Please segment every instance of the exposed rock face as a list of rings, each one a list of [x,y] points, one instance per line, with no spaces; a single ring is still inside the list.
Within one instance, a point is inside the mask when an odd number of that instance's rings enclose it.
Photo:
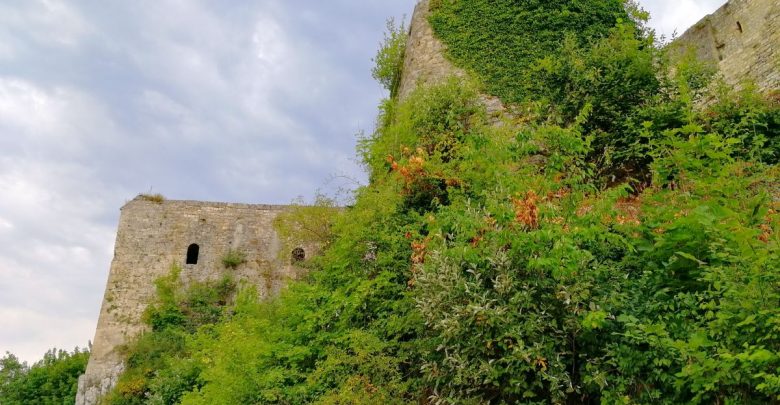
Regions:
[[[761,91],[780,90],[780,0],[730,0],[712,14],[704,18],[684,33],[676,42],[681,45],[693,47],[699,59],[714,63],[728,84],[735,85],[746,78],[754,81]]]
[[[101,397],[108,393],[116,384],[120,374],[124,371],[124,366],[121,361],[114,364],[114,366],[106,365],[97,371],[94,367],[92,375],[88,372],[78,378],[78,389],[76,399],[76,404],[98,404]]]
[[[262,298],[277,294],[288,280],[302,275],[302,269],[292,265],[291,252],[279,252],[282,245],[272,225],[274,218],[288,208],[283,206],[214,203],[187,201],[165,201],[160,203],[137,198],[122,207],[118,229],[114,256],[106,288],[89,362],[85,374],[80,377],[76,405],[89,405],[98,403],[100,397],[113,387],[123,369],[120,347],[146,329],[141,316],[155,295],[154,280],[168,273],[173,262],[182,265],[181,278],[185,283],[219,278],[227,272],[256,285]],[[225,253],[230,249],[245,252],[246,262],[235,269],[226,269],[221,260]],[[308,257],[317,250],[315,246],[302,246]],[[187,264],[188,259],[195,259],[197,263]],[[193,255],[195,248],[190,247],[197,244],[197,254]]]

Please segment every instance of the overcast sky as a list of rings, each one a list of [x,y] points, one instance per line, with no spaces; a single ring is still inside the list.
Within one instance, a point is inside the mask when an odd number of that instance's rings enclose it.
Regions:
[[[355,134],[362,130],[371,131],[382,90],[370,77],[371,63],[388,17],[410,15],[416,0],[262,0],[252,1],[162,0],[111,2],[39,0],[0,0],[0,354],[9,350],[28,362],[39,359],[48,348],[84,346],[94,333],[111,258],[119,209],[126,201],[143,192],[163,193],[167,198],[258,203],[287,203],[297,196],[311,197],[317,189],[331,191],[353,183],[339,176],[366,181],[354,158]],[[681,31],[720,5],[722,0],[645,0],[639,2],[655,16],[651,24],[664,34]]]

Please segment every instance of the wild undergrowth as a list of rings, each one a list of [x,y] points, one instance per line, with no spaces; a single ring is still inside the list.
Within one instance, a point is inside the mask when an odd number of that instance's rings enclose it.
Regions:
[[[149,305],[143,315],[147,330],[123,349],[125,357],[125,368],[114,389],[101,402],[109,405],[154,404],[168,404],[177,403],[185,392],[196,389],[204,383],[200,376],[203,365],[191,359],[192,352],[187,343],[196,332],[204,332],[228,315],[237,286],[230,276],[226,276],[217,281],[197,282],[189,283],[186,288],[180,278],[181,268],[174,263],[167,275],[159,278],[155,282],[157,296],[154,302]]]

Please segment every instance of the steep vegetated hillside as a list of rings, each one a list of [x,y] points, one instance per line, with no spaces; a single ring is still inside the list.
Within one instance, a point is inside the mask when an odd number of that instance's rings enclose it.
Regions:
[[[431,2],[433,30],[448,47],[450,59],[473,76],[419,88],[403,102],[392,97],[381,104],[376,133],[360,142],[359,152],[370,176],[370,184],[357,190],[354,205],[344,210],[303,208],[289,215],[317,227],[293,227],[282,218],[279,224],[290,236],[325,243],[325,254],[313,261],[309,279],[292,284],[276,301],[260,303],[251,288],[238,286],[237,298],[229,299],[235,284],[227,280],[214,287],[199,286],[188,292],[176,287],[176,272],[159,283],[161,299],[148,310],[151,331],[128,349],[128,371],[107,402],[112,404],[163,403],[205,404],[586,403],[765,403],[780,400],[780,170],[780,108],[777,100],[757,95],[747,83],[739,92],[719,86],[705,67],[686,57],[671,58],[642,25],[643,12],[618,0],[479,1],[441,0]],[[392,91],[401,72],[404,31],[391,29],[373,74]],[[480,92],[499,96],[510,112],[489,117],[480,102]]]

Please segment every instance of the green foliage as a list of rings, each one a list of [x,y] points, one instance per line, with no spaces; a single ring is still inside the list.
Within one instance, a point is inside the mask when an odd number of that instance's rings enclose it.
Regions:
[[[777,167],[767,168],[744,162],[723,163],[717,168],[702,165],[698,171],[691,171],[674,187],[685,192],[659,187],[645,192],[644,219],[638,231],[643,235],[636,240],[637,252],[627,264],[640,270],[628,283],[636,293],[626,301],[625,313],[615,317],[622,337],[606,345],[608,355],[596,375],[611,375],[604,397],[617,398],[628,395],[646,402],[697,403],[727,402],[746,403],[766,403],[780,393],[771,384],[777,369],[778,335],[773,325],[778,322],[776,305],[771,302],[780,291],[776,279],[779,275],[776,236],[777,218],[774,209],[778,204],[767,199],[764,186],[766,177],[777,177]],[[687,149],[690,161],[703,160],[694,147]],[[659,166],[677,165],[678,155],[670,158],[676,162],[658,162]]]
[[[450,191],[447,206],[438,205],[425,216],[423,257],[414,278],[416,304],[424,318],[435,350],[425,352],[423,366],[425,382],[436,388],[433,397],[446,403],[593,402],[615,403],[631,398],[639,402],[706,403],[729,401],[762,403],[777,397],[776,361],[778,330],[774,326],[777,265],[778,188],[776,167],[740,160],[754,157],[740,152],[741,142],[727,133],[706,132],[705,128],[715,128],[710,111],[684,110],[688,122],[652,135],[654,185],[631,196],[623,186],[599,192],[587,186],[590,165],[582,163],[593,147],[582,135],[579,125],[563,128],[548,124],[524,126],[516,137],[506,136],[510,129],[475,127],[458,148],[462,152],[457,166],[436,166],[440,177],[459,176],[462,192]],[[547,145],[545,166],[522,164],[536,151],[534,144]],[[754,112],[768,107],[763,102],[754,104]]]
[[[446,45],[452,59],[482,79],[489,93],[496,95],[506,102],[512,103],[535,100],[538,95],[533,89],[538,89],[527,74],[541,60],[559,58],[561,45],[567,38],[575,43],[570,46],[583,46],[606,36],[616,23],[631,21],[621,0],[563,0],[541,1],[537,0],[521,2],[510,0],[490,1],[442,0],[431,3],[432,13],[430,21],[436,34]]]
[[[334,222],[342,212],[334,200],[321,194],[317,194],[312,204],[306,204],[300,199],[294,201],[286,211],[279,214],[274,220],[273,225],[283,245],[279,253],[283,261],[289,260],[289,256],[293,249],[302,246],[317,246],[325,249],[332,241],[334,236],[332,229]]]
[[[654,43],[652,33],[641,26],[647,15],[634,4],[619,0],[603,1],[534,1],[521,4],[510,1],[491,2],[479,1],[445,0],[435,6],[430,19],[433,28],[447,46],[451,57],[455,63],[475,73],[489,93],[499,96],[507,104],[523,103],[535,110],[537,119],[556,125],[569,126],[577,122],[583,136],[593,144],[587,160],[596,164],[594,174],[599,185],[610,184],[628,177],[646,181],[649,163],[645,153],[630,153],[627,146],[644,140],[625,126],[641,107],[661,91],[658,73],[659,52]]]
[[[324,255],[315,261],[309,279],[292,284],[276,299],[262,303],[253,289],[242,290],[225,318],[222,301],[195,288],[205,306],[194,305],[177,287],[177,270],[158,281],[158,300],[146,313],[153,332],[142,336],[128,360],[128,368],[110,403],[140,403],[141,397],[157,403],[209,404],[214,403],[550,403],[706,403],[721,402],[764,403],[778,399],[780,359],[778,237],[780,230],[778,168],[763,161],[767,155],[746,153],[741,138],[719,128],[736,128],[720,101],[703,110],[693,109],[689,81],[676,84],[664,103],[641,105],[642,121],[635,130],[646,138],[651,182],[641,191],[624,185],[601,189],[591,183],[605,162],[590,160],[599,143],[586,133],[589,121],[608,113],[585,105],[568,126],[548,121],[504,119],[499,126],[490,125],[473,84],[452,81],[417,89],[402,103],[386,102],[380,128],[360,146],[372,183],[357,191],[355,204],[334,217],[321,212],[294,212],[283,224],[303,234],[320,234],[294,226],[296,219],[327,231]],[[745,103],[743,116],[774,116],[771,102]]]
[[[735,92],[731,90],[725,85],[721,85],[716,94],[716,98],[712,105],[708,106],[703,126],[707,131],[719,134],[734,141],[735,145],[732,155],[748,160],[753,160],[773,164],[780,162],[780,100],[776,97],[772,99],[760,96],[755,90],[751,83],[743,83],[743,89]]]
[[[230,249],[223,255],[221,259],[223,266],[227,269],[234,269],[246,262],[246,254],[243,252],[238,250]]]
[[[207,382],[203,388],[186,396],[183,404],[240,403],[311,403],[319,399],[326,403],[334,403],[335,398],[346,400],[340,393],[348,394],[357,399],[360,392],[368,394],[363,400],[385,398],[395,400],[403,395],[401,376],[397,371],[398,357],[386,352],[393,343],[386,343],[368,330],[350,330],[347,320],[340,321],[335,309],[342,308],[345,318],[353,310],[349,308],[358,302],[358,296],[345,301],[343,294],[336,293],[341,300],[331,299],[325,290],[310,286],[295,286],[277,302],[259,305],[253,297],[236,310],[236,317],[209,333],[200,335],[196,343],[196,358],[208,365],[202,376]],[[367,294],[381,297],[381,292],[374,292],[374,288],[381,288],[381,283],[373,282],[362,287]]]
[[[597,164],[601,174],[617,175],[622,178],[643,176],[647,170],[646,153],[631,153],[627,146],[639,139],[639,135],[630,130],[630,119],[637,115],[663,88],[658,79],[656,65],[658,56],[650,38],[637,38],[634,25],[623,23],[612,29],[607,36],[596,41],[589,47],[580,47],[571,35],[565,37],[561,51],[538,60],[536,65],[529,69],[528,76],[534,87],[533,94],[539,95],[544,109],[548,111],[547,118],[568,125],[583,117],[580,124],[583,135],[592,139],[592,151],[588,159]],[[583,116],[583,109],[588,112]]]
[[[395,96],[400,83],[403,66],[405,49],[408,35],[407,30],[403,21],[397,26],[394,19],[390,18],[387,22],[383,41],[373,60],[375,66],[371,69],[372,77],[380,83],[384,88],[390,92],[391,97]]]
[[[217,323],[224,319],[236,289],[236,283],[227,276],[218,281],[198,282],[190,283],[185,289],[180,278],[181,267],[172,264],[169,274],[155,280],[157,298],[144,312],[144,321],[150,329],[125,348],[125,369],[116,386],[104,399],[104,403],[113,405],[152,404],[176,404],[183,394],[202,385],[200,377],[201,365],[191,360],[188,342],[196,331]]]
[[[89,350],[75,348],[73,352],[54,349],[48,350],[42,359],[31,366],[19,361],[13,354],[8,353],[0,359],[0,403],[7,405],[47,404],[71,404],[75,402],[78,377],[84,373],[89,356]]]

